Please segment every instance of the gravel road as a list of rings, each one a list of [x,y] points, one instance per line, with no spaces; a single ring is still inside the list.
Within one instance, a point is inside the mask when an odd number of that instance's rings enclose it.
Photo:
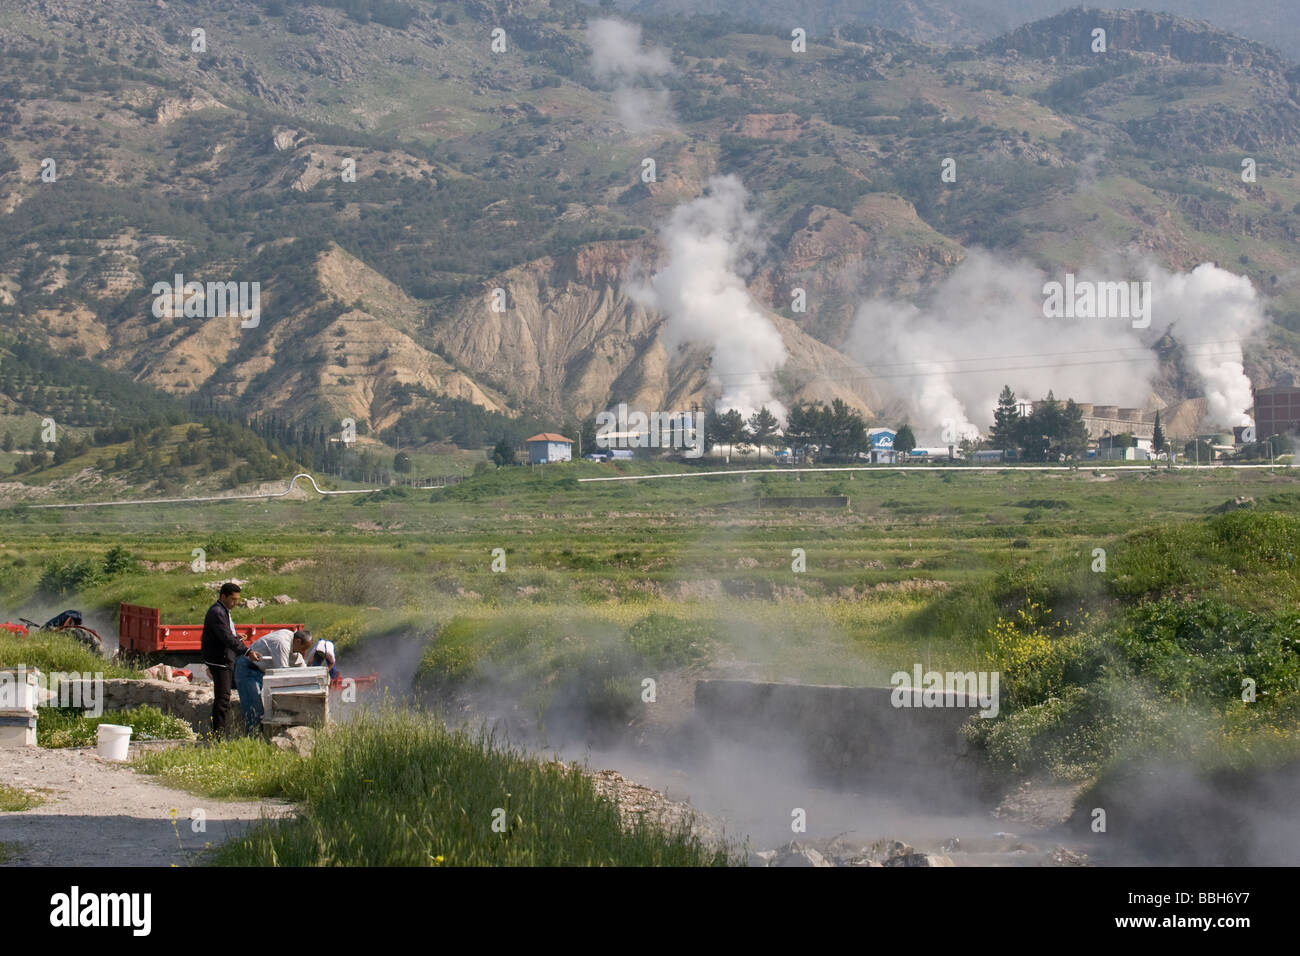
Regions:
[[[41,793],[46,802],[26,811],[0,812],[0,858],[9,866],[180,866],[194,863],[204,850],[238,834],[263,817],[291,815],[292,806],[279,801],[231,802],[198,796],[166,787],[122,764],[107,762],[96,755],[93,748],[63,749],[24,748],[0,751],[0,784]],[[195,832],[191,814],[196,808],[204,811],[206,832]]]

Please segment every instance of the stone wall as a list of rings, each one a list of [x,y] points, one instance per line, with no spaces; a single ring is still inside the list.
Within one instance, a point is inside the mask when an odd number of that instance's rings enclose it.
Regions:
[[[916,796],[971,798],[984,794],[990,781],[980,758],[961,733],[961,726],[978,712],[974,707],[894,707],[891,698],[894,689],[771,683],[730,680],[700,680],[695,686],[695,716],[716,742],[730,740],[778,750],[792,749],[802,756],[806,771],[816,780],[833,786],[885,791]]]
[[[166,713],[186,721],[197,733],[206,733],[210,728],[213,694],[212,684],[174,683],[154,680],[104,679],[102,683],[103,699],[100,703],[104,711],[128,709],[143,705],[150,705]],[[235,721],[243,720],[239,716],[238,693],[232,689],[231,708]],[[82,680],[83,687],[72,692],[82,694],[69,699],[89,700],[93,690],[85,687]]]

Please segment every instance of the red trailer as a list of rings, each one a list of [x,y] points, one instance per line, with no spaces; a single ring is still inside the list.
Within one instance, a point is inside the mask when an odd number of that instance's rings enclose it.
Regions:
[[[186,663],[199,659],[203,624],[162,625],[159,609],[120,603],[119,608],[119,652],[122,656],[135,655],[149,658],[168,657],[185,658],[179,663]],[[247,645],[275,630],[286,628],[292,630],[302,629],[304,625],[296,623],[286,624],[266,624],[264,618],[260,624],[235,624],[236,635]]]
[[[120,603],[119,608],[119,655],[124,656],[138,656],[171,664],[184,664],[200,660],[203,625],[161,625],[159,609]],[[236,634],[246,646],[273,631],[281,629],[297,630],[305,628],[304,624],[266,624],[264,618],[260,624],[235,625]],[[377,682],[378,674],[350,678],[356,686],[370,686]],[[331,682],[332,689],[341,689],[346,678],[341,677]]]

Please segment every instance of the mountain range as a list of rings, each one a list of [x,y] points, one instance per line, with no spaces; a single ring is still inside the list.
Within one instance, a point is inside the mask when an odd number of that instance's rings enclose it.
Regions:
[[[1052,274],[1119,259],[1183,273],[1208,260],[1248,279],[1269,319],[1244,341],[1246,373],[1258,384],[1291,383],[1299,367],[1300,297],[1294,250],[1300,235],[1300,73],[1283,53],[1202,22],[1146,12],[1071,9],[991,36],[981,3],[867,4],[897,13],[888,30],[834,2],[811,4],[806,53],[759,3],[745,14],[646,0],[622,12],[640,53],[612,66],[591,26],[612,13],[565,0],[440,3],[349,0],[320,5],[278,0],[106,0],[91,7],[60,0],[11,0],[0,21],[0,329],[202,406],[331,426],[348,417],[381,431],[453,398],[509,415],[587,417],[619,400],[658,410],[713,404],[739,373],[719,368],[720,349],[664,313],[674,213],[716,190],[721,175],[742,183],[749,203],[733,269],[757,316],[779,335],[783,357],[766,375],[774,402],[841,399],[877,417],[914,414],[909,387],[880,369],[857,317],[864,300],[922,303],[974,253]],[[259,283],[261,320],[251,329],[237,316],[153,309],[155,284],[182,281]],[[1205,386],[1173,352],[1178,332],[1153,347],[1162,360],[1142,400],[1157,407],[1201,394]],[[1102,378],[1082,400],[1110,401]],[[1100,57],[1090,46],[1099,26],[1110,42]],[[954,184],[939,178],[946,159],[960,172]],[[1017,351],[1006,342],[985,342],[989,354]],[[1256,165],[1254,181],[1242,179],[1243,156]],[[41,413],[15,402],[7,414]]]

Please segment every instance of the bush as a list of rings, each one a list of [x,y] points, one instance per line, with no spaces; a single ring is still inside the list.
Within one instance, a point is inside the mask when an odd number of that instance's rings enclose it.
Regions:
[[[400,602],[400,591],[389,569],[371,557],[363,555],[331,553],[319,556],[317,564],[306,582],[306,598],[311,601],[360,607],[373,606],[388,607]]]
[[[1271,710],[1291,700],[1300,681],[1300,622],[1290,615],[1275,618],[1239,609],[1217,600],[1183,601],[1163,600],[1136,610],[1129,624],[1116,635],[1116,642],[1134,668],[1168,695],[1182,701],[1221,705],[1239,700],[1247,677],[1254,682],[1258,709]]]
[[[1139,687],[1117,678],[1103,680],[1087,687],[1070,687],[1060,695],[1013,713],[1000,720],[972,720],[965,727],[967,737],[983,744],[994,767],[1004,772],[1026,775],[1045,770],[1058,778],[1081,780],[1095,775],[1110,762],[1134,754],[1168,752],[1179,747],[1196,725],[1204,737],[1213,734],[1197,715],[1180,706],[1149,696]]]
[[[206,557],[211,558],[221,556],[231,556],[240,554],[243,550],[242,545],[233,535],[225,534],[217,534],[210,537],[203,547]]]
[[[627,634],[626,642],[642,662],[654,667],[682,666],[707,660],[710,656],[713,643],[712,628],[704,622],[679,619],[665,614],[653,613],[635,623]]]
[[[40,591],[48,595],[61,596],[76,593],[100,583],[103,578],[102,565],[90,558],[76,560],[62,561],[53,561],[46,565],[41,575],[38,586]]]
[[[1000,674],[1000,691],[1004,709],[1016,710],[1042,703],[1065,692],[1067,688],[1088,683],[1099,675],[1105,667],[1106,654],[1100,642],[1086,635],[1069,631],[1070,621],[1052,621],[1052,611],[1028,599],[1011,620],[1000,616],[987,635],[991,644],[990,663]]]
[[[103,564],[104,574],[110,577],[122,574],[140,571],[140,561],[123,546],[117,544],[106,553]]]

